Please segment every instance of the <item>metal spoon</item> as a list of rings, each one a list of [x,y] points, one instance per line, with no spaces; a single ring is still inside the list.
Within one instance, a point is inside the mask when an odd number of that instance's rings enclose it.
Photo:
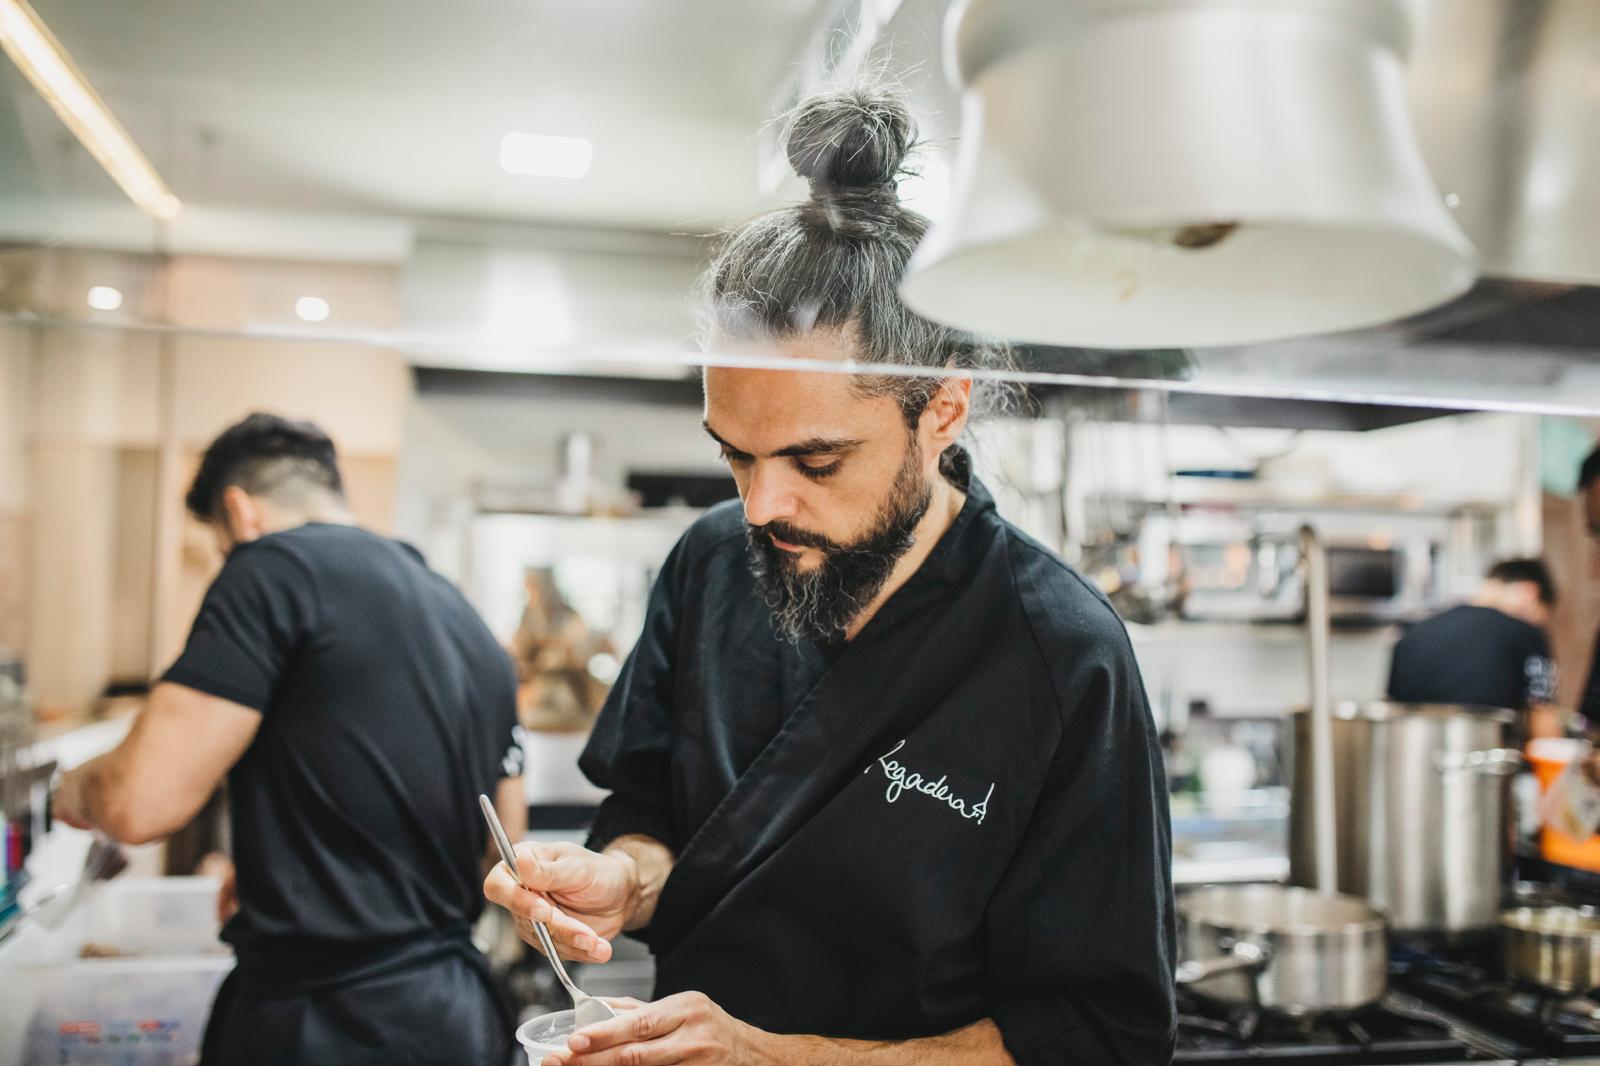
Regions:
[[[545,923],[534,921],[533,925],[545,955],[551,963],[560,981],[572,999],[574,1006],[574,1029],[581,1029],[617,1016],[616,1011],[607,1003],[580,990],[570,978],[558,954]],[[520,875],[512,845],[489,796],[480,794],[480,805],[505,865],[519,885],[527,887]]]

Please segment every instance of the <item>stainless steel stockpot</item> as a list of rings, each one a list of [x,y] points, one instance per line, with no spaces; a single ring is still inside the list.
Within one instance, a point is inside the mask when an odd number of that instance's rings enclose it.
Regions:
[[[1457,935],[1492,932],[1501,908],[1509,857],[1509,777],[1522,765],[1520,752],[1507,747],[1516,718],[1510,712],[1467,706],[1381,703],[1345,703],[1335,709],[1332,734],[1336,800],[1338,891],[1369,900],[1387,915],[1395,932]],[[1291,884],[1315,885],[1315,861],[1311,805],[1315,773],[1310,756],[1309,716],[1302,711],[1295,716],[1294,774],[1291,801]]]

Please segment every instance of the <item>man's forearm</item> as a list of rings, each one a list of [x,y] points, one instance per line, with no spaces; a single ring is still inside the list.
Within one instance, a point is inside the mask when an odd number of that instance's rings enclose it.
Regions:
[[[623,930],[630,931],[644,928],[651,923],[662,889],[673,867],[675,858],[671,850],[659,840],[639,833],[617,838],[604,848],[604,854],[617,857],[630,866],[633,885],[633,895]]]
[[[942,1036],[890,1042],[868,1041],[797,1035],[762,1034],[760,1049],[770,1066],[1015,1066],[1015,1061],[1006,1050],[999,1029],[991,1020],[986,1019]]]

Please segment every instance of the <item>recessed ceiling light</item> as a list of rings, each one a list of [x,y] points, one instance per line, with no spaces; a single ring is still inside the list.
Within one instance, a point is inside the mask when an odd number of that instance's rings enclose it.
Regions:
[[[123,302],[123,295],[117,288],[106,286],[94,286],[89,289],[87,296],[87,302],[90,307],[96,310],[107,311],[114,311],[119,309]]]
[[[328,319],[331,309],[329,303],[320,297],[312,296],[303,296],[296,301],[295,310],[298,317],[305,321],[312,322],[320,322]]]
[[[576,179],[584,176],[588,171],[593,153],[592,143],[583,138],[512,132],[503,137],[500,152],[500,162],[503,169],[512,174]]]
[[[1460,198],[1458,194],[1452,192],[1445,195],[1443,199],[1446,206],[1453,209],[1459,206]]]

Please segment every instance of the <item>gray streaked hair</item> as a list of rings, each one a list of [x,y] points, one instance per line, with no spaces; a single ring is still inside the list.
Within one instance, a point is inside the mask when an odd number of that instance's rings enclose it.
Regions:
[[[900,277],[929,224],[926,218],[900,204],[896,184],[915,141],[915,126],[901,98],[885,88],[861,87],[817,95],[803,102],[787,117],[785,148],[793,169],[811,185],[807,201],[758,216],[732,232],[716,254],[703,282],[709,331],[732,338],[767,342],[829,329],[843,332],[853,342],[861,362],[946,370],[1010,369],[1011,353],[1006,345],[943,326],[913,313],[898,296]],[[856,376],[862,393],[894,396],[913,428],[942,381],[940,376],[863,373]],[[1008,408],[1015,393],[997,380],[976,380],[973,391],[973,416],[978,417]]]

